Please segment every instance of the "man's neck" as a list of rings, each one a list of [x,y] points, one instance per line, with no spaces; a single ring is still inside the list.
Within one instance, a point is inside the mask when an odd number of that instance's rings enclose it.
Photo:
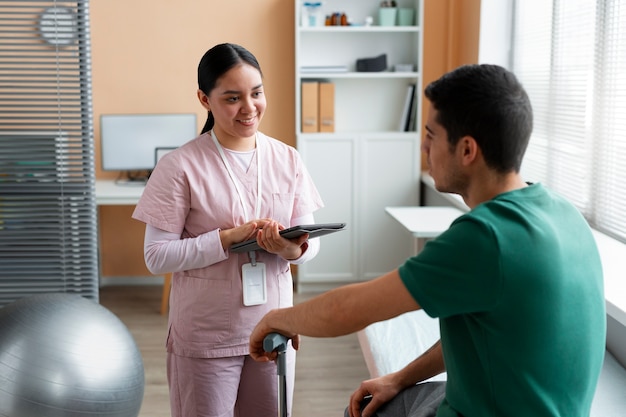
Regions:
[[[503,193],[523,188],[527,186],[519,173],[512,172],[505,174],[497,174],[490,171],[484,175],[480,175],[472,179],[469,184],[467,189],[461,195],[466,203],[471,209],[482,203],[490,200]]]

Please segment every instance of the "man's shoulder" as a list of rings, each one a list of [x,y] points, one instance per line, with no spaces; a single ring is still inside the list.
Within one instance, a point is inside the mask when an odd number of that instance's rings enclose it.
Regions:
[[[567,209],[576,210],[575,206],[565,198],[539,183],[531,183],[526,187],[522,188],[500,194],[495,197],[480,204],[468,213],[475,216],[485,216],[492,215],[501,218],[504,211],[532,212],[553,210],[558,207],[559,210]]]

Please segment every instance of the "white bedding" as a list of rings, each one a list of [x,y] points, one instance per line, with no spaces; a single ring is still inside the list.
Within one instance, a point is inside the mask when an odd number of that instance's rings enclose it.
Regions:
[[[371,378],[397,371],[416,358],[433,345],[439,338],[439,329],[438,320],[430,318],[422,309],[402,315],[387,321],[372,324],[357,334],[363,355]],[[626,369],[619,364],[613,355],[606,351],[604,364],[592,406],[591,417],[617,417],[626,415]],[[447,374],[443,373],[429,380],[446,380]]]
[[[439,338],[439,327],[438,320],[429,317],[422,309],[404,314],[389,320],[372,324],[358,333],[358,337],[368,370],[372,378],[397,371],[419,356],[433,345]],[[429,379],[432,380],[446,380],[446,374],[444,373]]]

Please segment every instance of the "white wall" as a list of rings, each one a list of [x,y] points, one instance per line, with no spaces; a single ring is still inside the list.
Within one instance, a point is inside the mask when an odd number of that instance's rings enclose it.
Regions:
[[[480,28],[479,41],[479,55],[478,59],[479,63],[496,64],[510,69],[510,49],[512,30],[512,20],[513,0],[481,0]]]

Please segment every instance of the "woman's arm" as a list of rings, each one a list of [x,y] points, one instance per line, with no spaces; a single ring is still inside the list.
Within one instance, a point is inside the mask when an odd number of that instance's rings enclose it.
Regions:
[[[246,240],[253,237],[257,230],[267,223],[270,219],[260,219],[229,230],[217,229],[200,235],[194,238],[181,239],[179,234],[165,231],[150,225],[146,225],[144,244],[144,254],[145,262],[150,272],[154,274],[159,274],[206,267],[228,258],[227,249],[234,243]],[[302,253],[300,257],[288,261],[294,264],[301,264],[315,257],[319,251],[320,245],[318,237],[309,240],[302,245]],[[291,225],[314,224],[314,216],[311,214],[292,219]]]
[[[146,224],[144,244],[144,257],[147,268],[154,274],[161,274],[205,267],[221,261],[227,259],[227,253],[223,250],[220,238],[219,229],[200,235],[194,238],[181,239],[179,234],[165,231]]]
[[[179,234],[165,231],[150,225],[146,225],[144,244],[144,256],[146,265],[152,274],[159,274],[207,267],[228,258],[227,250],[232,244],[252,238],[258,229],[268,223],[270,219],[258,219],[234,228],[225,230],[216,229],[192,238],[181,239]]]

